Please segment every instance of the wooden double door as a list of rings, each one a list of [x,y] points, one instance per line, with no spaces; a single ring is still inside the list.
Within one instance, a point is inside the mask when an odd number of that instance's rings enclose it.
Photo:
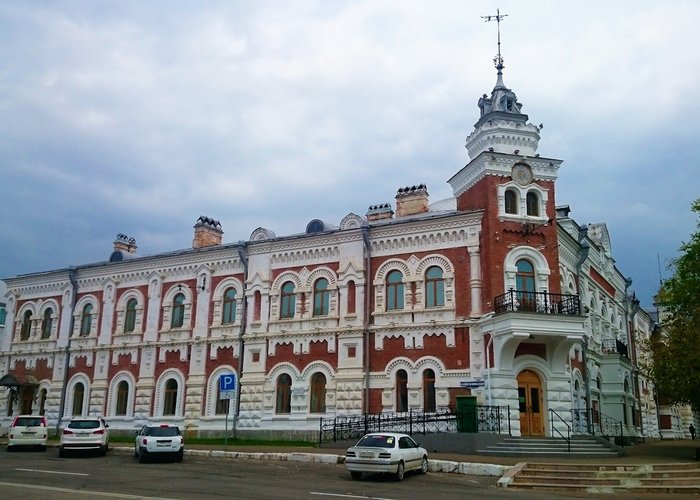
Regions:
[[[538,375],[534,372],[530,370],[524,370],[517,376],[519,408],[521,436],[544,436],[544,416],[542,383]]]

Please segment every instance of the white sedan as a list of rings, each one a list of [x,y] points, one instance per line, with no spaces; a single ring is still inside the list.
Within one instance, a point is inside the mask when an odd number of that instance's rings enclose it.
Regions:
[[[379,432],[368,434],[361,438],[355,446],[348,448],[345,460],[346,467],[350,471],[352,479],[360,479],[363,473],[393,473],[398,481],[402,480],[406,471],[417,470],[424,474],[428,471],[428,456],[427,451],[413,440],[409,435],[397,433],[385,433]]]

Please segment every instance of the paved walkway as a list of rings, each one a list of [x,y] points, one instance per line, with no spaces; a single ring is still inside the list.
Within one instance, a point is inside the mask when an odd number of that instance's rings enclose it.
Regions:
[[[572,458],[550,457],[504,457],[435,452],[428,450],[430,459],[459,462],[505,465],[510,466],[524,461],[533,462],[596,464],[652,464],[682,462],[695,462],[696,449],[700,447],[700,440],[650,440],[645,443],[633,446],[625,447],[626,456],[609,458]],[[251,453],[303,453],[345,455],[345,448],[320,447],[283,447],[261,446],[230,446],[186,445],[188,449],[207,449]]]

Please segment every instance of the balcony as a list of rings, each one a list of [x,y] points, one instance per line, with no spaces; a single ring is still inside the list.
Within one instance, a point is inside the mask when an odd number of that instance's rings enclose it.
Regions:
[[[628,346],[619,340],[617,339],[604,339],[602,342],[602,349],[604,353],[609,354],[618,354],[625,357],[629,359]]]
[[[578,295],[566,294],[556,294],[545,292],[539,292],[517,291],[512,289],[502,295],[497,296],[494,300],[496,314],[508,312],[518,312],[565,316],[580,316],[580,303]]]

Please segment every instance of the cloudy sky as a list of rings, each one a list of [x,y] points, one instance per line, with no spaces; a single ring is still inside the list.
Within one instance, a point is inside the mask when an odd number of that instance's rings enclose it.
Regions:
[[[469,160],[463,143],[478,118],[477,99],[495,84],[496,25],[480,18],[501,8],[505,83],[516,92],[533,124],[544,123],[539,154],[564,160],[557,186],[557,204],[569,204],[578,223],[607,222],[618,268],[634,280],[633,288],[648,307],[659,282],[658,255],[664,277],[666,262],[696,228],[690,205],[700,194],[697,148],[700,135],[700,64],[699,37],[700,2],[688,1],[422,1],[401,0],[343,1],[35,1],[0,1],[0,276],[5,277],[106,260],[117,232],[136,237],[141,256],[190,247],[196,218],[204,214],[222,222],[225,243],[246,240],[259,225],[282,235],[303,232],[309,220],[320,218],[336,225],[350,211],[364,216],[370,204],[392,202],[400,186],[426,183],[433,201],[452,195],[446,181]]]

